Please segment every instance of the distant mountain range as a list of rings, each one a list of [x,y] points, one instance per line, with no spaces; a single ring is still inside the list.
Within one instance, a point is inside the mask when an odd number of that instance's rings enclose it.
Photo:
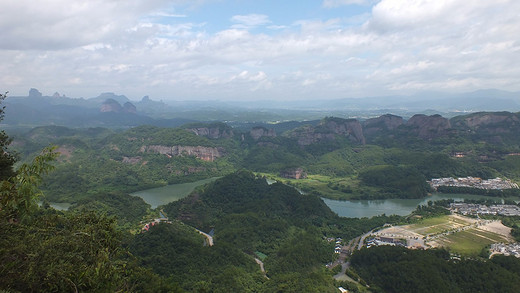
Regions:
[[[5,100],[6,112],[4,124],[15,126],[62,125],[72,127],[130,127],[144,124],[173,127],[196,121],[225,121],[233,125],[234,121],[240,123],[318,119],[325,116],[350,117],[366,119],[388,113],[408,118],[417,113],[431,114],[441,114],[446,117],[451,117],[465,113],[488,111],[505,111],[516,112],[520,111],[520,92],[510,92],[492,89],[458,94],[450,94],[434,92],[426,92],[410,96],[391,96],[356,98],[330,100],[280,101],[276,100],[250,101],[155,101],[146,96],[139,101],[131,101],[125,96],[112,93],[104,93],[92,98],[72,98],[56,93],[51,96],[44,96],[35,88],[29,90],[28,96],[10,96]]]

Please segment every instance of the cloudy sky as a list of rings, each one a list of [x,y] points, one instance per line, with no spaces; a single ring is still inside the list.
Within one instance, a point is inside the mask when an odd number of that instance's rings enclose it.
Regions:
[[[514,0],[288,0],[2,0],[0,6],[0,92],[9,91],[11,96],[26,95],[31,87],[37,88],[46,96],[57,91],[70,97],[94,97],[105,91],[123,94],[136,101],[146,94],[155,100],[228,100],[267,99],[271,100],[328,99],[382,95],[411,94],[423,91],[460,92],[491,88],[514,91],[520,90],[520,1]]]

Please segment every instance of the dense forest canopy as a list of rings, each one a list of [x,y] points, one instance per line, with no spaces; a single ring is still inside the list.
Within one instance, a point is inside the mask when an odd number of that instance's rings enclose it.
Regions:
[[[351,199],[423,198],[433,191],[426,181],[432,178],[473,176],[485,179],[499,176],[519,182],[517,123],[515,113],[497,113],[497,124],[474,126],[480,120],[494,113],[477,113],[448,120],[438,115],[415,115],[408,121],[389,115],[366,121],[329,117],[308,123],[288,123],[270,128],[267,124],[235,127],[220,122],[188,124],[178,128],[144,125],[122,130],[100,128],[76,129],[59,126],[41,126],[11,137],[0,131],[1,163],[0,223],[3,237],[0,241],[0,289],[16,292],[49,291],[200,292],[335,292],[340,285],[354,292],[425,292],[434,291],[473,292],[518,292],[518,260],[506,257],[453,259],[447,250],[412,251],[397,247],[377,247],[354,252],[348,273],[352,281],[338,281],[331,277],[339,271],[325,268],[339,257],[334,252],[335,239],[345,244],[371,230],[386,225],[410,223],[448,213],[445,202],[421,206],[409,217],[383,215],[370,218],[341,218],[331,211],[320,197]],[[131,192],[174,183],[188,182],[212,177],[222,177],[199,188],[186,197],[155,209]],[[505,197],[518,195],[517,190],[489,191],[485,195]],[[71,205],[68,211],[55,211],[48,202],[67,202]],[[504,220],[518,238],[518,218]],[[439,188],[445,192],[482,192],[474,190]],[[14,149],[22,159],[15,165]],[[202,232],[211,234],[212,243]]]

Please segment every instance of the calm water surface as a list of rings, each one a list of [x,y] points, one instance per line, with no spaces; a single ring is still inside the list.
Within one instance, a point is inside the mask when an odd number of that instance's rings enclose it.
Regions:
[[[465,199],[493,199],[493,198],[480,195],[458,194],[443,194],[437,193],[422,199],[397,199],[375,200],[357,200],[345,201],[322,198],[329,208],[340,216],[345,217],[353,217],[357,218],[366,217],[370,217],[384,214],[389,215],[399,215],[404,216],[409,214],[416,209],[417,205],[425,205],[429,201],[433,201],[445,199],[453,199],[456,201],[462,201]],[[497,201],[501,202],[503,200],[496,198]]]
[[[204,184],[214,181],[220,177],[214,177],[207,179],[201,180],[189,183],[175,184],[169,185],[162,187],[150,189],[132,193],[131,195],[141,197],[146,203],[150,204],[152,208],[156,208],[157,206],[166,204],[170,202],[178,200],[187,196],[197,187]]]

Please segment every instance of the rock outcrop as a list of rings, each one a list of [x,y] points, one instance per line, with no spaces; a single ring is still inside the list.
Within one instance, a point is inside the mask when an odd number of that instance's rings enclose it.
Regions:
[[[454,128],[466,131],[477,131],[489,134],[497,134],[514,132],[518,132],[520,125],[520,118],[518,114],[507,112],[494,112],[490,113],[486,112],[481,112],[468,115],[455,117],[451,120]]]
[[[129,102],[125,102],[124,106],[120,106],[122,105],[117,101],[115,99],[109,98],[102,104],[100,108],[100,112],[104,112],[125,113],[136,113],[136,106]]]
[[[198,146],[174,146],[152,145],[147,146],[142,146],[140,150],[142,152],[146,152],[157,153],[169,156],[194,156],[202,160],[207,161],[213,161],[217,158],[224,156],[225,152],[223,148],[208,147]]]
[[[204,136],[212,139],[229,138],[233,137],[234,135],[233,129],[229,126],[223,123],[214,123],[209,125],[189,127],[185,129],[194,133],[199,136]]]
[[[392,131],[396,129],[400,126],[404,124],[403,118],[402,117],[390,114],[386,114],[379,117],[375,118],[368,119],[363,122],[363,132],[366,137],[370,136],[378,133]]]
[[[289,133],[289,137],[297,138],[299,146],[304,146],[328,140],[334,140],[337,135],[346,137],[356,143],[365,144],[365,139],[361,124],[355,119],[329,118],[325,118],[320,124],[315,127],[311,126],[305,126],[297,129]]]
[[[31,88],[29,92],[29,93],[28,97],[33,98],[40,98],[42,97],[42,93],[38,90],[34,88]]]
[[[129,102],[126,102],[123,106],[123,112],[130,113],[136,113],[137,111],[136,106]]]
[[[449,120],[437,114],[429,116],[422,114],[416,114],[407,121],[405,125],[409,127],[409,131],[424,139],[431,139],[446,135],[450,133],[451,129],[451,125]]]
[[[256,141],[260,139],[262,137],[276,137],[276,133],[274,129],[267,129],[263,127],[253,127],[250,131],[249,133],[252,138]]]

